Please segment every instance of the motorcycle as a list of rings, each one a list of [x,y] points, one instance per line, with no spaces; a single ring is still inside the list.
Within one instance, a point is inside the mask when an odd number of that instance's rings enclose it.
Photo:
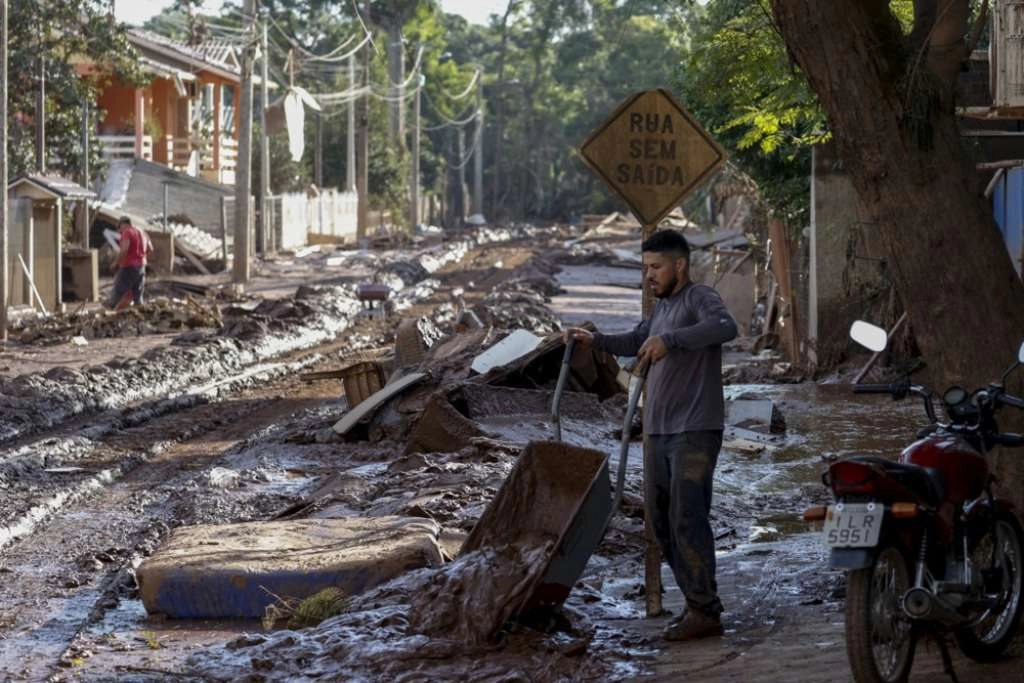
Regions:
[[[848,660],[857,683],[891,683],[908,679],[918,639],[925,634],[936,639],[947,672],[956,680],[945,639],[952,634],[965,656],[982,663],[999,657],[1013,638],[1024,607],[1021,594],[1024,569],[1024,534],[1011,504],[994,496],[986,456],[995,446],[1024,447],[1024,435],[1000,432],[995,418],[1002,407],[1024,408],[1024,399],[1008,394],[1003,385],[1010,373],[1024,362],[1024,343],[1015,362],[998,381],[972,392],[953,385],[940,398],[948,421],[941,423],[935,412],[935,392],[906,378],[892,384],[854,384],[854,393],[889,394],[897,401],[912,395],[921,398],[930,423],[896,460],[854,455],[831,463],[822,480],[836,498],[833,505],[811,508],[804,513],[804,520],[823,522],[823,539],[831,550],[830,567],[847,570],[845,628]],[[889,342],[885,330],[858,320],[851,328],[851,338],[873,351],[882,352]]]

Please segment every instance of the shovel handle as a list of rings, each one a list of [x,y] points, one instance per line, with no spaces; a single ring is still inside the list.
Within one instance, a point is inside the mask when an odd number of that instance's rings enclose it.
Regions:
[[[555,428],[555,440],[561,442],[560,405],[561,399],[567,380],[576,341],[575,338],[570,335],[566,345],[558,380],[552,401],[551,412],[551,418]]]

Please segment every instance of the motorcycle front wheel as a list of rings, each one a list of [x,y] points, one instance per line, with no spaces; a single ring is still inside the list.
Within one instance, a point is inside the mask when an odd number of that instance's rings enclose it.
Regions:
[[[883,547],[870,567],[849,572],[845,613],[845,623],[847,654],[854,678],[857,683],[895,683],[906,680],[912,665],[916,642],[916,632],[902,608],[902,598],[910,586],[910,573],[907,562],[898,548],[890,545]]]
[[[975,571],[982,573],[986,596],[995,601],[995,606],[980,615],[973,625],[955,633],[956,639],[964,654],[975,661],[986,662],[997,659],[1007,647],[1014,636],[1024,608],[1022,597],[1022,576],[1024,572],[1024,546],[1020,524],[1012,514],[1003,513],[997,516],[993,525],[975,545],[971,557]]]

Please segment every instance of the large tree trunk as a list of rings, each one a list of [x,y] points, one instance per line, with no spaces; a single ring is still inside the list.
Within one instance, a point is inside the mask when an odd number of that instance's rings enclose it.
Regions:
[[[967,0],[920,0],[918,17],[931,14],[937,23],[918,26],[911,36],[904,37],[884,0],[772,0],[773,13],[790,53],[806,75],[827,116],[840,155],[888,253],[890,270],[928,365],[927,381],[939,390],[957,382],[974,389],[996,379],[1014,357],[1024,334],[1024,287],[1015,272],[983,194],[980,179],[961,142],[951,95],[959,63],[966,55]],[[1000,492],[1024,503],[1019,457],[1009,456],[996,467],[1005,481]],[[948,46],[950,35],[959,39],[960,56]]]

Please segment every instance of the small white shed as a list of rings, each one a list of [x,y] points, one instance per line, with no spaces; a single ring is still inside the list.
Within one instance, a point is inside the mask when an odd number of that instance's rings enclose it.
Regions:
[[[67,204],[95,198],[95,193],[69,180],[56,176],[29,174],[16,179],[8,185],[8,196],[13,206],[30,204],[32,211],[25,211],[25,219],[21,221],[17,250],[12,249],[10,266],[13,282],[11,303],[23,302],[37,307],[41,305],[49,312],[59,310],[62,298],[62,256],[65,208]],[[34,285],[38,298],[31,290]]]

